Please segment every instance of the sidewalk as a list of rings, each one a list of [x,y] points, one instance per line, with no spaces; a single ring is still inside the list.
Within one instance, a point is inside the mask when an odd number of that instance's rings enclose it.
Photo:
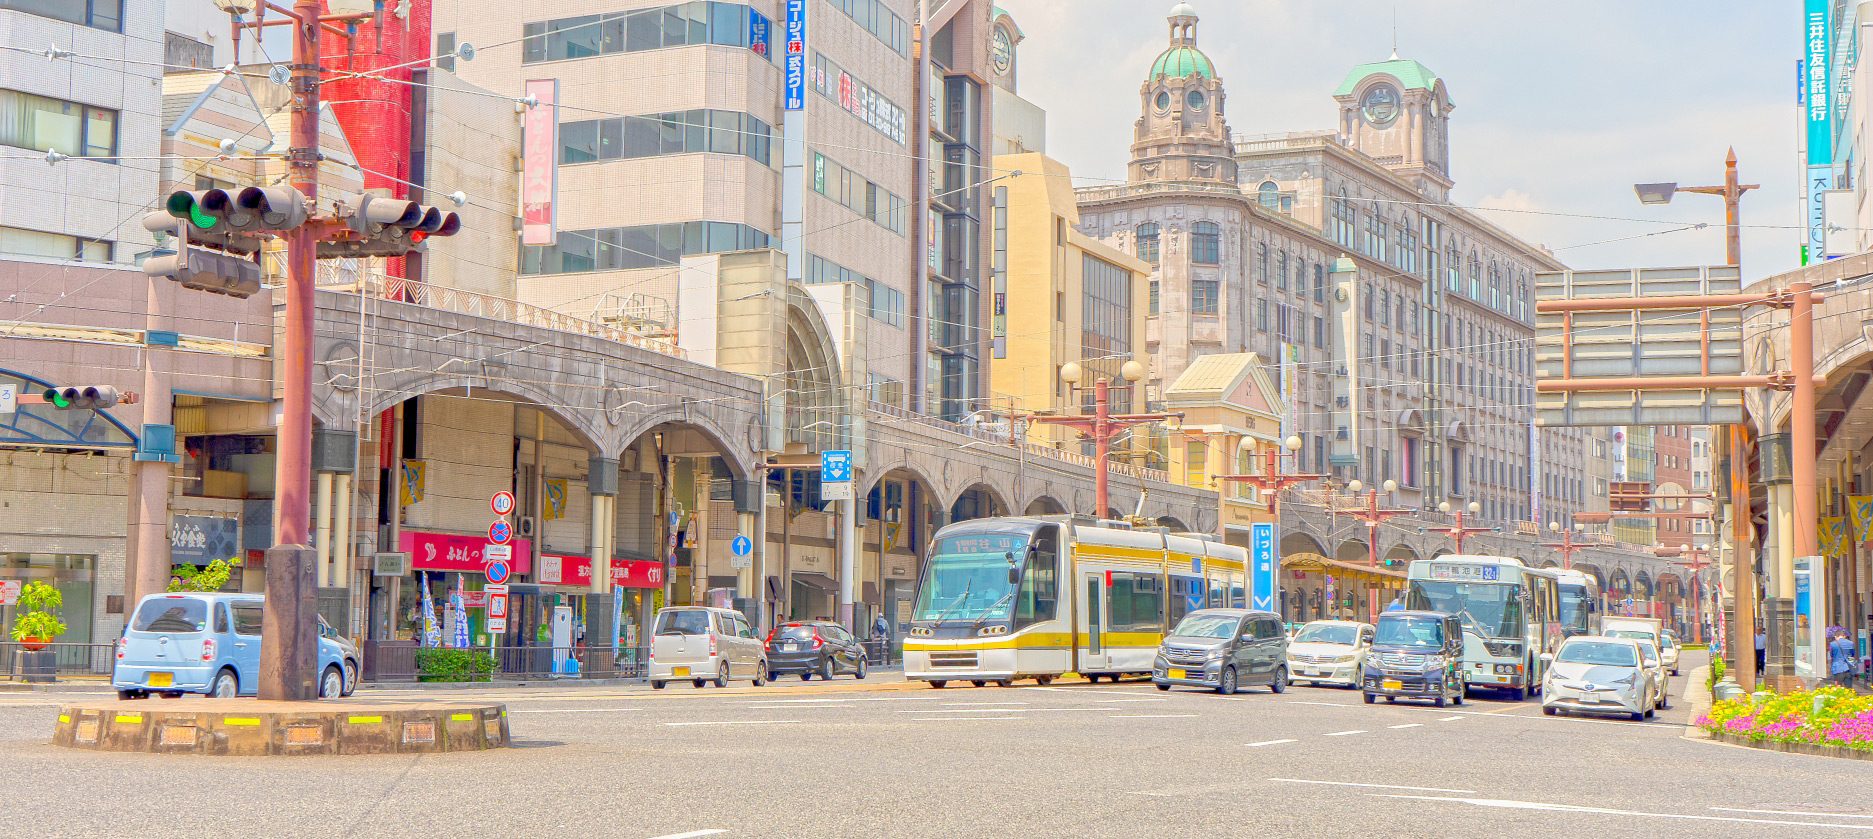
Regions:
[[[362,681],[357,688],[359,692],[374,690],[486,690],[504,688],[522,688],[641,687],[649,690],[648,677],[630,677],[595,679],[571,677],[563,678],[496,679],[491,681],[429,682],[407,681]],[[900,680],[903,669],[901,663],[884,666],[873,666],[868,668],[870,674],[879,675],[897,674]],[[790,677],[785,683],[796,681],[798,677]],[[822,683],[817,681],[802,683],[814,685]],[[847,680],[842,677],[839,681],[843,684]],[[867,685],[868,681],[854,683]],[[784,682],[771,682],[777,685]]]
[[[1696,720],[1708,713],[1713,705],[1714,700],[1707,683],[1711,669],[1708,663],[1689,671],[1685,693],[1682,698],[1689,706],[1689,722],[1682,737],[1686,739],[1703,740],[1712,739],[1708,732],[1696,724]]]

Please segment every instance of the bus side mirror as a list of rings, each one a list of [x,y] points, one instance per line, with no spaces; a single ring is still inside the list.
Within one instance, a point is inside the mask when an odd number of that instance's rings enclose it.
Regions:
[[[1010,586],[1018,586],[1020,583],[1020,567],[1011,565],[1008,570],[1008,581]]]

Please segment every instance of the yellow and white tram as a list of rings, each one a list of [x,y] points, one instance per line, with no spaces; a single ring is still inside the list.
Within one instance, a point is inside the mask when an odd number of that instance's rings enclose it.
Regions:
[[[1172,534],[1160,529],[1131,530],[1067,516],[979,518],[944,527],[935,536],[920,582],[909,633],[903,644],[906,677],[942,687],[950,681],[1006,684],[1017,678],[1034,678],[1042,684],[1074,671],[1092,679],[1150,672],[1161,638],[1188,612],[1198,608],[1246,607],[1246,550],[1201,536]]]

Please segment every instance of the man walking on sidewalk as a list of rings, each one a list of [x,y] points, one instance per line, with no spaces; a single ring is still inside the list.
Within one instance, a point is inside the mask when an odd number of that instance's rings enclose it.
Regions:
[[[881,609],[875,617],[872,629],[873,640],[878,646],[879,654],[877,658],[879,664],[888,664],[890,651],[890,623]]]
[[[1759,625],[1757,628],[1754,640],[1755,646],[1755,653],[1756,671],[1759,675],[1763,673],[1766,667],[1766,644],[1767,638],[1765,630]]]

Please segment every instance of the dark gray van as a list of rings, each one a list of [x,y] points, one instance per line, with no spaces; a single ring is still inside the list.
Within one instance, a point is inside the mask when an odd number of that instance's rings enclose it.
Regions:
[[[1275,612],[1216,608],[1190,611],[1161,642],[1153,668],[1152,679],[1160,691],[1178,685],[1210,688],[1221,694],[1234,694],[1241,686],[1266,685],[1275,693],[1284,692],[1290,679],[1287,669],[1287,636],[1280,618]]]
[[[1464,675],[1462,671],[1464,636],[1459,618],[1448,614],[1428,611],[1392,611],[1381,614],[1376,622],[1374,638],[1366,657],[1361,678],[1365,702],[1370,705],[1381,695],[1390,703],[1399,698],[1428,699],[1441,708],[1447,703],[1462,704],[1465,693]]]

